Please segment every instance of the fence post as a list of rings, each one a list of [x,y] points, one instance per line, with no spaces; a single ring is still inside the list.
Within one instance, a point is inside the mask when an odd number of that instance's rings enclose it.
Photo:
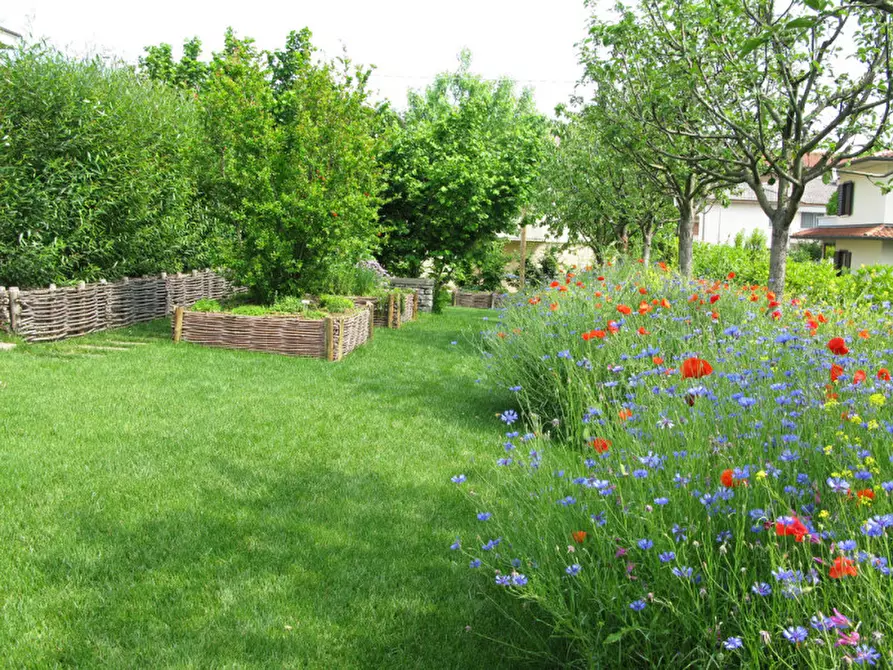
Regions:
[[[459,300],[459,291],[460,290],[456,289],[453,292],[453,301],[452,306],[458,306]]]
[[[181,306],[174,307],[173,332],[173,339],[174,343],[180,343],[182,335],[182,330],[185,308]]]
[[[491,309],[495,308],[496,294],[495,292],[494,292],[490,294],[490,309]]]
[[[394,293],[389,294],[388,317],[388,328],[394,328],[393,318],[394,320]]]
[[[9,287],[8,291],[9,299],[9,310],[10,332],[14,333],[17,331],[18,323],[18,305],[19,287]]]
[[[413,295],[413,315],[412,319],[413,321],[417,320],[418,316],[419,306],[419,290],[417,289]]]
[[[371,302],[367,302],[367,309],[369,321],[368,326],[368,340],[372,340],[374,335],[374,315],[375,305]]]
[[[341,360],[343,357],[343,346],[345,334],[345,321],[342,317],[339,321],[339,336],[338,341],[337,360]]]
[[[334,318],[328,315],[325,319],[325,347],[326,359],[330,361],[334,360]]]

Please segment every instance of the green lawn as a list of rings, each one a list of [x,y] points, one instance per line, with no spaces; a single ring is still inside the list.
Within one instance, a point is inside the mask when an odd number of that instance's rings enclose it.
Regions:
[[[506,636],[505,625],[479,591],[481,581],[447,549],[457,532],[472,530],[473,515],[448,477],[496,457],[500,426],[494,415],[509,399],[494,397],[475,381],[481,370],[471,342],[484,311],[452,309],[443,317],[426,316],[398,331],[377,330],[374,341],[338,363],[171,344],[167,321],[50,345],[21,346],[0,356],[0,581],[3,603],[0,625],[0,659],[9,666],[376,667],[507,667],[513,663],[486,636]],[[122,351],[82,348],[83,344],[127,349]]]

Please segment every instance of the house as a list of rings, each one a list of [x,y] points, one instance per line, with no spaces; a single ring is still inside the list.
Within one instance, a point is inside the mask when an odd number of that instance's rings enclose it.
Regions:
[[[22,35],[13,31],[0,26],[0,49],[9,48],[17,42],[22,40]]]
[[[558,250],[557,258],[560,265],[569,266],[574,265],[581,267],[594,262],[594,255],[591,249],[583,246],[568,247],[569,238],[566,230],[559,235],[554,234],[551,230],[540,222],[526,226],[526,255],[535,262],[539,261],[549,248],[554,248]],[[520,259],[521,231],[520,226],[516,233],[499,235],[505,242],[505,252]]]
[[[862,265],[893,264],[893,151],[887,151],[854,160],[838,168],[837,215],[820,218],[818,226],[810,230],[802,230],[792,235],[796,239],[821,240],[827,248],[835,248],[835,263],[838,267],[857,268]]]
[[[713,200],[706,211],[697,217],[694,223],[694,239],[715,244],[732,244],[740,233],[747,239],[756,231],[763,232],[768,247],[771,240],[771,222],[760,206],[755,193],[749,186],[740,185],[730,194],[727,206],[717,200]],[[819,180],[813,180],[807,184],[804,194],[791,228],[791,233],[816,227],[820,218],[825,216],[827,203],[835,191],[835,186],[823,183]],[[767,185],[765,191],[770,200],[776,197],[776,190]]]

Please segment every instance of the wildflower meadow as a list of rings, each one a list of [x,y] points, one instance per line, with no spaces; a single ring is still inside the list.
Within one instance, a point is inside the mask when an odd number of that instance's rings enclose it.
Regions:
[[[490,465],[477,464],[452,478],[458,490],[467,496],[478,532],[457,539],[452,546],[495,598],[518,597],[569,646],[579,666],[733,667],[738,665],[823,668],[881,664],[893,658],[893,612],[890,535],[893,531],[893,415],[890,402],[893,316],[889,302],[874,303],[871,296],[847,306],[812,304],[733,281],[684,281],[664,267],[627,263],[568,274],[542,290],[514,295],[498,317],[487,319],[481,341],[491,383],[513,393],[518,403],[501,414],[506,431]]]

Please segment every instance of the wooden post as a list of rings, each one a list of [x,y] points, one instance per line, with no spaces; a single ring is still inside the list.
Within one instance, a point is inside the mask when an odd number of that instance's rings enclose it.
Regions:
[[[334,360],[334,318],[328,315],[325,319],[325,341],[326,359],[330,361]]]
[[[459,292],[458,288],[453,291],[453,307],[458,306]]]
[[[371,302],[367,302],[367,308],[369,321],[368,326],[368,340],[372,340],[374,336],[374,317],[375,305]]]
[[[338,347],[337,356],[336,360],[341,360],[343,357],[343,347],[345,332],[344,320],[342,317],[339,321],[339,328]]]
[[[419,308],[419,291],[418,289],[414,292],[413,301],[413,320],[417,320],[418,316]]]
[[[526,255],[527,226],[522,224],[520,238],[520,255],[519,278],[520,288],[523,290],[525,286]]]
[[[18,321],[18,316],[17,312],[18,308],[19,287],[9,287],[8,291],[9,299],[9,308],[10,332],[14,333],[17,331]]]
[[[394,316],[394,293],[389,294],[388,315],[388,328],[392,328],[395,327],[393,322]]]
[[[493,292],[490,295],[490,309],[493,309],[495,306],[496,298],[496,294],[497,293]]]
[[[182,331],[185,308],[180,306],[174,308],[173,333],[173,339],[175,343],[180,343],[182,336]]]

